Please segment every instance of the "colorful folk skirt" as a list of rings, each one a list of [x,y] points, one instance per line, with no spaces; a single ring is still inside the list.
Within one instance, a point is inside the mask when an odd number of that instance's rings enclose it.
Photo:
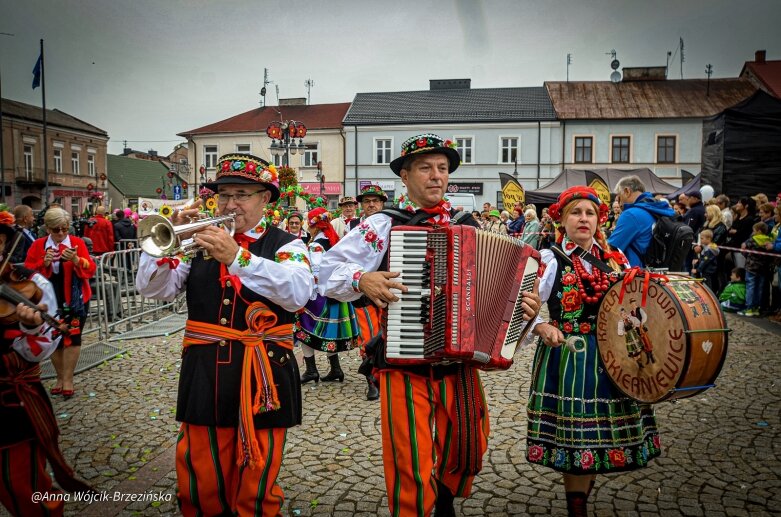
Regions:
[[[327,352],[342,352],[354,348],[360,331],[352,304],[321,296],[317,296],[316,300],[311,300],[300,310],[296,313],[295,322],[293,327],[294,339],[297,344],[305,344],[316,350]]]
[[[534,360],[533,376],[528,403],[527,459],[531,463],[539,464],[568,474],[583,475],[634,470],[646,466],[650,460],[661,453],[659,436],[652,407],[629,399],[616,389],[603,366],[594,336],[588,334],[586,347],[575,353],[565,346],[554,348],[538,344]]]

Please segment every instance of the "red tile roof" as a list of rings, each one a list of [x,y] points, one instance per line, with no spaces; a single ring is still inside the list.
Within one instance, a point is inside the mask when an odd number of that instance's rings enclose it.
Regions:
[[[696,118],[711,116],[746,99],[756,91],[756,87],[744,78],[710,79],[710,90],[707,96],[707,81],[697,79],[687,80],[631,81],[612,83],[608,81],[588,82],[545,82],[546,86],[558,118],[563,120],[578,119],[602,120],[611,119]]]
[[[781,98],[781,60],[773,60],[760,63],[754,62],[746,62],[741,73],[741,77],[747,77],[749,80],[756,79],[757,83],[762,86],[764,90],[778,98]]]
[[[186,137],[202,134],[243,132],[264,132],[271,122],[280,120],[280,113],[282,119],[301,121],[309,130],[341,128],[344,117],[351,103],[337,103],[333,104],[302,105],[288,106],[267,106],[263,108],[257,108],[221,121],[177,134],[179,136]]]

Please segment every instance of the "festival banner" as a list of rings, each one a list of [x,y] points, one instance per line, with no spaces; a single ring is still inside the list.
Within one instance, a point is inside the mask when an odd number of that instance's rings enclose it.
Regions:
[[[499,173],[501,184],[501,188],[503,200],[503,205],[508,211],[517,203],[525,204],[525,193],[524,189],[513,176],[505,173]]]
[[[178,200],[167,200],[147,198],[139,198],[138,203],[138,210],[137,210],[139,217],[144,217],[149,215],[158,214],[161,207],[165,205],[176,209],[176,208],[180,209],[192,202],[190,199]]]
[[[596,191],[601,201],[609,206],[611,203],[611,193],[609,188],[602,178],[594,172],[586,170],[585,173],[586,184]]]

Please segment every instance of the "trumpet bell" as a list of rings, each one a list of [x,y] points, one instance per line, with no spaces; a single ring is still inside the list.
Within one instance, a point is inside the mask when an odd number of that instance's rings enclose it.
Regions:
[[[232,236],[234,232],[235,217],[231,214],[225,216],[203,219],[192,223],[175,226],[167,218],[157,215],[150,215],[138,223],[138,239],[140,248],[149,255],[157,258],[175,255],[181,253],[192,256],[202,249],[191,240],[184,237],[208,226],[216,225],[223,226]]]

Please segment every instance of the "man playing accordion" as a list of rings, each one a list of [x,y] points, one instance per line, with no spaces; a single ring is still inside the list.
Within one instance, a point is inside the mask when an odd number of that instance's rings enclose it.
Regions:
[[[392,515],[429,515],[436,508],[436,515],[454,515],[453,498],[469,496],[474,477],[480,470],[489,432],[488,410],[477,369],[461,364],[433,365],[389,365],[385,359],[385,344],[383,340],[374,355],[374,368],[378,376],[381,402],[381,424],[384,468],[389,508]],[[327,296],[345,301],[357,300],[364,295],[381,309],[399,300],[392,290],[406,292],[408,288],[397,280],[399,273],[387,270],[388,242],[391,228],[407,221],[379,212],[363,221],[326,254],[321,265],[321,280]],[[423,134],[409,139],[402,144],[401,156],[391,162],[390,167],[406,186],[408,198],[402,198],[399,209],[418,215],[422,225],[448,226],[455,213],[444,198],[449,176],[460,165],[460,157],[452,143],[432,134]],[[523,306],[525,315],[531,319],[538,312],[540,303],[538,295],[526,293]],[[474,388],[469,399],[457,401],[458,385],[468,385]],[[478,411],[470,411],[472,420],[466,423],[455,407],[465,405]],[[462,223],[479,227],[471,216]],[[480,430],[476,433],[467,433],[465,427]]]

